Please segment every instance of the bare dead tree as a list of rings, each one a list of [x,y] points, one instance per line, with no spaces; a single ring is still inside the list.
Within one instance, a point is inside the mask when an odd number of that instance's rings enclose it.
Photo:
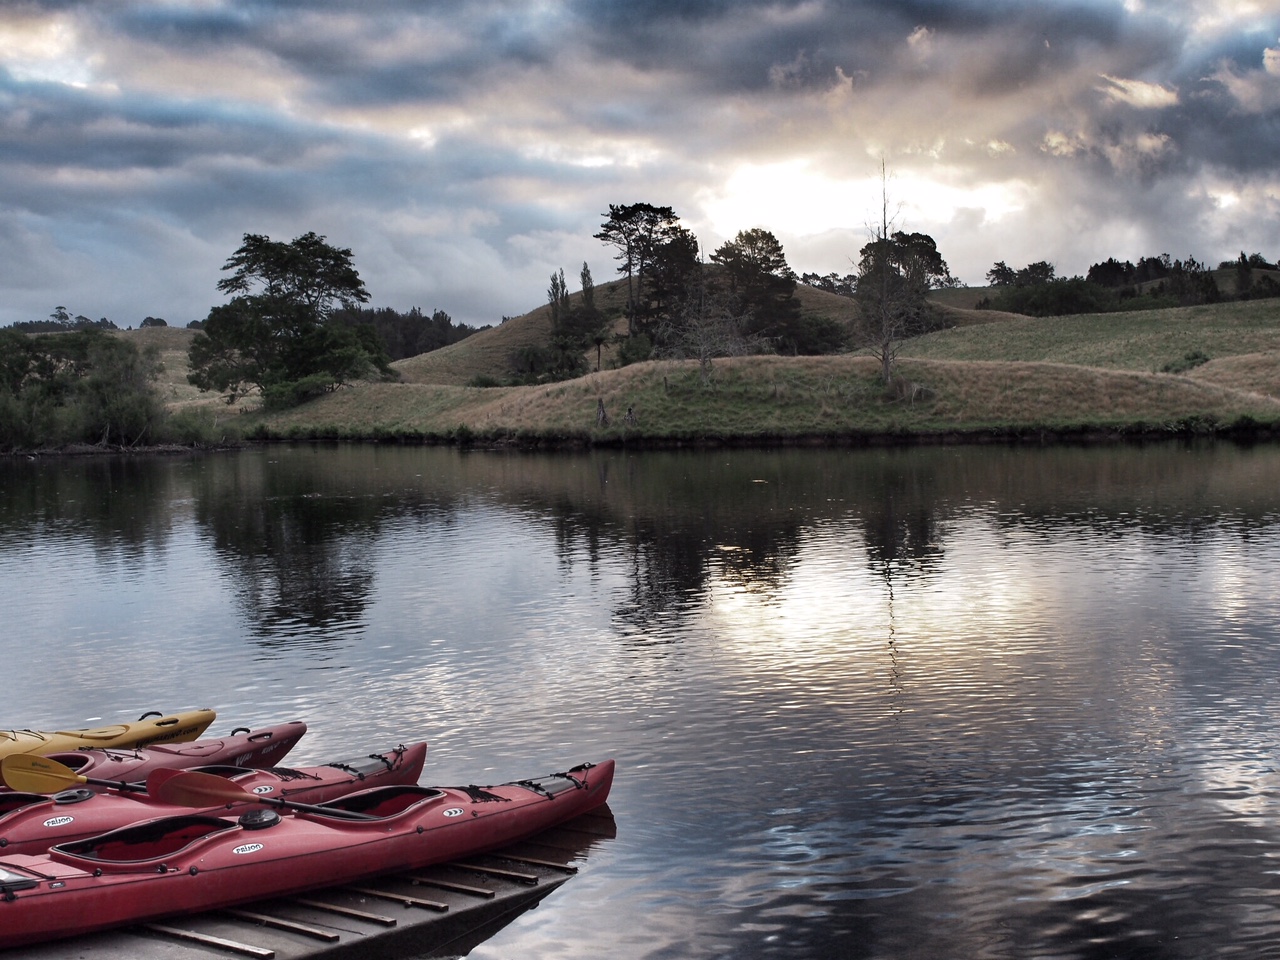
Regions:
[[[860,251],[859,269],[855,298],[860,308],[855,327],[855,342],[880,362],[882,378],[886,384],[892,382],[892,365],[904,341],[923,332],[927,322],[926,296],[929,285],[927,274],[917,262],[918,255],[903,233],[890,231],[894,220],[890,217],[886,170],[882,160],[881,170],[882,192],[879,222],[872,227],[870,240]]]

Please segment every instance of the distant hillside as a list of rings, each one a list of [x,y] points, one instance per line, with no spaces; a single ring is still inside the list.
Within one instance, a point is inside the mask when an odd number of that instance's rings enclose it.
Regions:
[[[964,310],[976,310],[979,302],[985,298],[990,297],[992,293],[992,287],[962,287],[954,288],[931,290],[928,296],[930,301],[947,307]]]
[[[188,353],[191,342],[197,331],[178,327],[147,327],[133,330],[116,331],[112,334],[127,340],[141,349],[151,345],[157,347],[164,369],[160,377],[158,385],[162,399],[168,404],[177,406],[214,401],[221,402],[216,394],[199,391],[186,380],[189,370]]]

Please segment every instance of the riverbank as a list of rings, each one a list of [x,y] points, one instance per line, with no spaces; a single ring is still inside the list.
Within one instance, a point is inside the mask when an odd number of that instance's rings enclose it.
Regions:
[[[1274,436],[1280,432],[1280,399],[1175,374],[1156,374],[1047,362],[901,360],[895,365],[895,382],[887,389],[872,358],[846,355],[814,358],[748,357],[717,360],[707,369],[692,361],[657,361],[594,374],[572,381],[541,386],[480,388],[425,384],[361,384],[288,411],[245,413],[238,418],[246,439],[500,444],[544,447],[614,445],[642,446],[858,444],[1132,439],[1195,435]]]
[[[320,441],[442,444],[549,449],[612,446],[651,448],[718,446],[856,446],[927,444],[1097,442],[1212,437],[1255,440],[1280,438],[1280,400],[1265,394],[1179,374],[1150,373],[1050,362],[902,359],[895,366],[895,382],[886,389],[873,358],[846,355],[805,358],[765,356],[719,359],[706,369],[693,361],[647,362],[549,385],[486,388],[414,383],[368,383],[353,385],[293,409],[268,412],[247,405],[230,408],[213,398],[179,408],[194,439],[190,444],[124,448],[80,446],[63,450],[27,451],[22,455],[178,453],[260,442]]]

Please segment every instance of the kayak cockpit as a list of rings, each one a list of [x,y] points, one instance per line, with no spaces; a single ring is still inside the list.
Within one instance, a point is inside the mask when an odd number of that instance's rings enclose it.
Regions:
[[[323,816],[323,810],[334,810],[337,817],[346,812],[383,820],[420,808],[425,803],[446,797],[445,792],[439,789],[409,785],[391,785],[367,789],[317,806],[312,811]]]
[[[46,803],[50,798],[43,794],[19,792],[0,793],[0,817],[13,811],[37,803]]]
[[[30,889],[39,885],[39,878],[21,873],[7,867],[0,866],[0,899],[12,900],[14,892]]]
[[[83,840],[69,842],[49,848],[53,859],[91,869],[108,869],[112,866],[131,868],[151,865],[172,857],[197,842],[238,827],[234,821],[199,815],[161,818],[136,824]]]

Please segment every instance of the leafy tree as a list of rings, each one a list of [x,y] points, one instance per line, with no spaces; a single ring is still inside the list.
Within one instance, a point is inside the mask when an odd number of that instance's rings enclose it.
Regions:
[[[1055,279],[1056,272],[1054,265],[1046,261],[1039,261],[1017,270],[1009,267],[1002,261],[995,264],[986,276],[990,285],[1000,287],[1024,287],[1048,283]]]
[[[667,328],[686,296],[691,285],[700,282],[702,264],[700,243],[695,235],[684,227],[676,225],[670,230],[663,241],[655,248],[651,273],[652,282],[647,307],[640,318],[640,329],[661,340],[661,330]]]
[[[989,285],[1001,287],[1014,285],[1018,273],[1008,266],[1003,260],[994,264],[991,270],[987,271],[986,278]]]
[[[35,321],[20,321],[13,324],[12,329],[27,333],[59,332],[89,329],[110,330],[119,329],[105,317],[96,322],[80,314],[73,318],[65,307],[57,306],[48,319]]]
[[[1040,261],[1030,264],[1018,271],[1015,280],[1015,286],[1033,286],[1052,282],[1056,277],[1056,271],[1054,265],[1046,261]]]
[[[163,405],[153,383],[162,368],[156,347],[140,350],[130,342],[92,327],[53,334],[28,334],[10,329],[0,330],[0,448],[57,446],[75,442],[132,446],[154,435],[164,419]]]
[[[585,353],[589,340],[588,321],[582,308],[573,308],[563,268],[552,274],[548,293],[548,300],[552,319],[550,342],[542,372],[546,379],[558,380],[574,378],[588,371]]]
[[[595,286],[591,272],[588,264],[585,260],[580,271],[580,280],[583,306],[589,310],[595,310],[594,292]]]
[[[1086,281],[1108,288],[1117,288],[1130,285],[1134,282],[1135,269],[1132,263],[1127,261],[1122,263],[1113,258],[1109,258],[1105,261],[1091,265],[1086,275]]]
[[[1253,267],[1249,259],[1242,250],[1235,265],[1236,271],[1236,294],[1242,298],[1248,298],[1253,284]]]
[[[603,343],[608,339],[605,319],[594,305],[594,283],[588,266],[584,261],[580,275],[583,287],[579,303],[573,303],[562,268],[551,275],[548,298],[552,322],[548,348],[540,354],[527,351],[513,355],[513,364],[524,379],[561,380],[579,376],[590,369],[585,355],[591,346],[596,346],[598,370]]]
[[[755,342],[766,343],[779,352],[810,355],[831,352],[843,344],[844,332],[838,323],[825,318],[804,316],[795,293],[797,280],[786,260],[782,245],[771,232],[760,228],[739,232],[733,241],[726,242],[711,255],[711,260],[721,266],[727,279],[732,312],[740,316],[744,334]]]
[[[1113,291],[1080,277],[1056,278],[1047,282],[1022,284],[1004,288],[988,305],[996,309],[1033,316],[1060,316],[1070,314],[1097,313],[1117,309],[1120,300]]]
[[[1214,276],[1205,264],[1189,256],[1185,261],[1174,261],[1166,281],[1169,291],[1184,305],[1191,305],[1217,302],[1221,300],[1221,294]]]
[[[738,233],[734,240],[727,242],[710,255],[710,260],[723,266],[733,282],[734,286],[747,286],[775,280],[789,281],[794,285],[796,278],[788,264],[781,244],[771,232],[762,228],[752,228]]]
[[[363,377],[379,374],[385,378],[394,378],[385,349],[371,326],[345,324],[333,316],[339,306],[351,311],[370,298],[353,264],[351,250],[330,245],[312,231],[287,243],[270,240],[267,236],[247,234],[222,269],[232,274],[218,282],[219,291],[234,295],[228,303],[214,307],[190,347],[191,382],[201,389],[225,391],[229,403],[257,388],[268,406],[289,406]]]
[[[596,372],[601,370],[602,350],[603,344],[610,339],[610,323],[596,308],[594,296],[595,284],[588,263],[584,260],[580,273],[580,280],[582,293],[581,312],[581,324],[586,338],[596,349]]]
[[[1134,284],[1142,284],[1168,277],[1172,269],[1172,258],[1167,253],[1154,257],[1141,257],[1135,268],[1134,279]]]

